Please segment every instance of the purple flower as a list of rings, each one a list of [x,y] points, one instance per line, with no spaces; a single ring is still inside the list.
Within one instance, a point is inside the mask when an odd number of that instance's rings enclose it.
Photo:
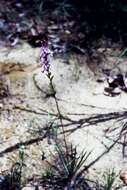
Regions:
[[[42,45],[41,49],[40,50],[40,63],[43,69],[42,71],[45,72],[49,73],[50,72],[50,68],[52,59],[51,59],[53,54],[52,53],[48,46],[48,43],[44,42]]]

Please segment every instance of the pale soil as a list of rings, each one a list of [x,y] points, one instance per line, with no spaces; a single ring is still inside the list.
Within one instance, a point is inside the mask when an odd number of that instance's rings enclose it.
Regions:
[[[68,134],[68,140],[74,145],[76,145],[79,152],[86,150],[92,152],[86,164],[89,164],[95,160],[102,154],[101,158],[90,167],[89,172],[93,177],[100,175],[105,171],[112,168],[118,173],[122,170],[127,170],[127,151],[125,146],[125,153],[124,158],[122,152],[122,145],[116,143],[112,148],[113,142],[117,140],[119,132],[122,128],[123,124],[126,120],[126,112],[124,115],[124,119],[118,115],[126,111],[127,95],[124,91],[119,96],[113,97],[105,96],[103,92],[104,90],[104,83],[97,83],[96,79],[102,75],[102,74],[98,65],[92,66],[92,71],[85,62],[85,58],[78,57],[71,55],[69,59],[69,64],[65,63],[65,60],[59,59],[53,59],[52,72],[54,76],[54,83],[61,113],[74,121],[73,124],[68,120],[63,121],[69,125],[64,129],[71,130]],[[20,142],[24,142],[42,135],[43,131],[39,132],[52,118],[48,114],[49,112],[57,114],[54,99],[51,97],[47,98],[45,97],[48,90],[48,81],[46,77],[42,72],[38,64],[39,49],[33,49],[27,45],[25,45],[15,50],[1,50],[0,57],[1,71],[6,73],[6,69],[10,73],[6,75],[10,81],[10,87],[11,97],[5,98],[0,100],[1,102],[0,107],[1,109],[0,124],[1,133],[0,138],[0,168],[1,172],[10,168],[12,164],[18,159],[17,153],[17,149],[9,150],[8,148]],[[41,158],[44,151],[48,160],[50,152],[54,150],[53,144],[49,145],[47,139],[25,146],[25,160],[27,167],[25,170],[24,175],[28,176],[40,174],[44,172],[44,170],[47,166]],[[101,67],[110,68],[114,62],[115,58],[109,54],[106,62],[102,63]],[[126,71],[126,60],[122,60],[120,66],[123,73]],[[37,85],[45,92],[39,91],[35,85],[36,80]],[[118,112],[117,116],[112,115],[112,118],[109,118],[114,112]],[[81,119],[85,120],[81,127]],[[123,137],[118,141],[123,143]],[[34,82],[33,77],[35,74],[35,80]],[[115,131],[111,130],[117,127]],[[79,58],[81,63],[78,64]],[[92,119],[95,115],[97,117]],[[110,151],[107,150],[111,147]],[[11,68],[10,65],[14,65]],[[102,120],[104,116],[104,121]]]

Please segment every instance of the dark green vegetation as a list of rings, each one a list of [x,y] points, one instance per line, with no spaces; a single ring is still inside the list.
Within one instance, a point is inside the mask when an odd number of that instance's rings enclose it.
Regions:
[[[100,40],[106,41],[106,46],[111,46],[112,42],[116,42],[122,45],[126,46],[127,42],[127,2],[124,0],[81,0],[80,1],[74,0],[24,0],[20,1],[12,0],[6,0],[8,1],[1,0],[1,7],[0,18],[1,16],[0,25],[1,28],[0,33],[0,38],[8,42],[9,41],[14,46],[18,42],[17,38],[20,39],[24,39],[34,46],[40,46],[39,41],[46,35],[50,39],[52,44],[54,43],[55,48],[60,49],[78,51],[82,54],[81,48],[85,49],[90,51],[91,47],[96,47],[101,46]],[[60,45],[64,43],[64,47]]]
[[[97,1],[89,0],[79,0],[81,1],[73,0],[59,0],[55,1],[49,0],[33,0],[33,3],[36,11],[39,16],[40,13],[40,17],[43,17],[44,13],[49,10],[53,12],[51,16],[59,16],[59,18],[61,18],[69,20],[75,20],[78,28],[79,32],[82,32],[85,36],[83,42],[84,46],[88,43],[103,37],[111,38],[114,41],[119,42],[123,42],[126,46],[127,42],[127,23],[126,19],[127,15],[127,2],[124,0],[95,0]]]

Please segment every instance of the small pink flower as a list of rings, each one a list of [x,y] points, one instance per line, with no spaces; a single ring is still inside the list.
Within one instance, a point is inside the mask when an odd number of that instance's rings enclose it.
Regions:
[[[43,69],[43,72],[45,72],[49,73],[50,72],[50,68],[52,60],[52,55],[53,55],[51,50],[49,49],[48,44],[47,42],[43,42],[42,45],[41,49],[40,50],[40,63]]]

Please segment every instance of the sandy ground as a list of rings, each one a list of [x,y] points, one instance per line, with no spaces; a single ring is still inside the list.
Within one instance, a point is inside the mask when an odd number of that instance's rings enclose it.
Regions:
[[[119,136],[121,130],[126,120],[127,95],[124,91],[119,95],[114,97],[104,96],[104,83],[99,83],[95,80],[102,75],[99,66],[96,69],[96,77],[93,69],[92,71],[85,62],[85,58],[81,58],[81,64],[78,63],[79,60],[74,55],[70,55],[69,62],[61,59],[53,58],[52,68],[52,72],[54,76],[54,84],[60,108],[62,114],[68,117],[64,120],[68,141],[77,146],[79,153],[84,150],[92,152],[86,164],[90,166],[90,171],[93,176],[100,175],[105,171],[114,167],[116,173],[127,169],[127,153],[126,146],[122,146],[126,143],[126,135]],[[49,90],[47,77],[41,71],[38,64],[39,49],[33,49],[27,45],[22,46],[17,49],[12,50],[2,49],[0,55],[1,71],[7,72],[6,77],[10,80],[10,84],[9,88],[12,96],[3,99],[1,98],[0,110],[1,108],[0,125],[1,132],[0,141],[0,167],[1,171],[8,169],[18,158],[16,145],[21,142],[26,142],[32,139],[37,139],[36,143],[25,143],[25,160],[27,167],[27,172],[26,176],[33,174],[43,173],[45,167],[45,163],[41,158],[44,151],[47,159],[51,151],[55,150],[52,144],[49,145],[47,139],[40,140],[37,138],[43,135],[43,128],[46,124],[51,119],[48,113],[57,114],[54,99],[51,97],[45,98]],[[119,65],[123,69],[122,72],[125,72],[126,68],[126,64],[125,60],[122,60],[124,66]],[[109,56],[110,63],[105,66],[110,67],[113,63],[111,60],[112,56]],[[43,90],[38,90],[38,87]]]

